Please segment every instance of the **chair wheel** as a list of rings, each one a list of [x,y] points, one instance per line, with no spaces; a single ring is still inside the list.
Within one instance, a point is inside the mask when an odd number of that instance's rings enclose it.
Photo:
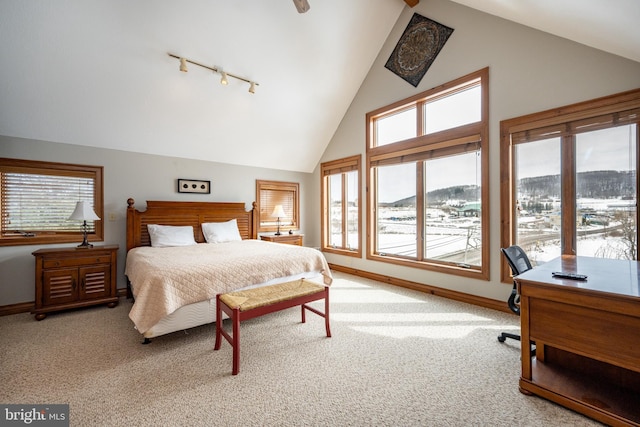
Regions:
[[[501,336],[496,337],[498,338],[498,341],[502,343],[503,342],[505,342],[506,338],[507,337]]]

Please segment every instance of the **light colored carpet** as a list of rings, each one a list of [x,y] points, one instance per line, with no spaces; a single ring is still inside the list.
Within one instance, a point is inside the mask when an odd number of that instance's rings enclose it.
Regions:
[[[220,351],[213,351],[215,337],[213,324],[153,339],[152,344],[143,346],[127,315],[132,303],[124,298],[116,308],[97,307],[51,315],[39,323],[29,314],[0,317],[0,403],[35,404],[70,403],[71,426],[435,426],[596,426],[601,424],[537,397],[519,393],[520,351],[518,342],[499,343],[495,337],[503,330],[518,331],[519,317],[336,272],[331,292],[331,338],[325,337],[323,319],[309,312],[306,324],[301,324],[299,307],[243,322],[240,374],[231,376],[231,347],[225,340]]]

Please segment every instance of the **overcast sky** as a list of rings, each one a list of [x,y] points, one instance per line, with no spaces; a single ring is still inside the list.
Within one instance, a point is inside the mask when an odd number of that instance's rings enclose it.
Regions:
[[[614,170],[619,171],[635,169],[635,125],[629,125],[579,134],[577,140],[577,172],[603,170]],[[555,175],[560,173],[560,150],[559,137],[547,140],[521,144],[517,146],[518,166],[518,179],[538,176]]]

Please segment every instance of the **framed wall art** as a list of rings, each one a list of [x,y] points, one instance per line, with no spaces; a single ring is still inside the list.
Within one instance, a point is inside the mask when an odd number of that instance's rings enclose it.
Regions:
[[[177,182],[178,193],[193,193],[210,194],[210,188],[211,186],[210,181],[201,180],[183,179],[178,179]]]
[[[435,21],[415,13],[406,28],[388,60],[384,66],[416,88],[454,30]]]

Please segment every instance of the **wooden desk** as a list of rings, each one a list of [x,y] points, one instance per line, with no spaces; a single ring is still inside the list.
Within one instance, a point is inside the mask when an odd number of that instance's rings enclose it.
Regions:
[[[637,261],[614,260],[588,257],[562,256],[518,276],[516,282],[521,299],[522,373],[519,383],[521,392],[540,396],[610,425],[625,425],[640,426],[640,289],[639,285],[640,265]],[[552,271],[562,271],[586,274],[589,278],[585,281],[553,278]],[[536,357],[532,359],[528,353],[533,340],[536,344]]]

